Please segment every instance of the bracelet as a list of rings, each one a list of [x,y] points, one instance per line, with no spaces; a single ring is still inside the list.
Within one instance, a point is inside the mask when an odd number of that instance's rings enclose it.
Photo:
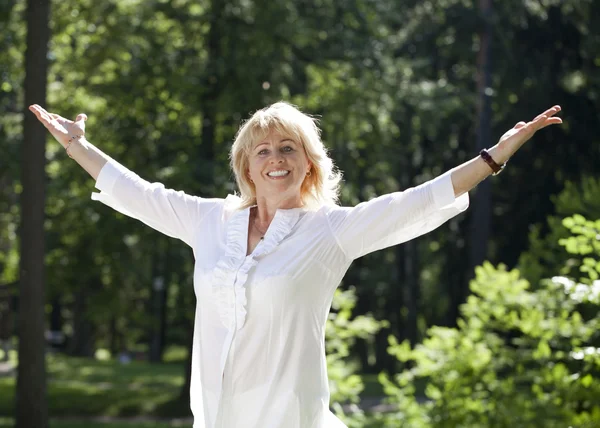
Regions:
[[[482,149],[479,154],[483,159],[490,167],[493,171],[492,175],[498,175],[505,168],[506,164],[506,162],[501,165],[497,164],[493,159],[486,149]]]
[[[81,135],[75,135],[70,138],[67,143],[65,147],[65,150],[67,154],[70,158],[73,158],[70,153],[69,150],[71,143],[75,140],[84,136],[84,134],[79,134]]]

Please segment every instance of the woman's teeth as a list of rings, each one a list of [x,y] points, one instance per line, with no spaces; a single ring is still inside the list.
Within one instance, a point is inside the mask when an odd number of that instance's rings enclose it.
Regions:
[[[277,171],[272,171],[267,174],[268,176],[273,177],[280,177],[285,176],[289,174],[289,171],[284,170],[281,170]]]

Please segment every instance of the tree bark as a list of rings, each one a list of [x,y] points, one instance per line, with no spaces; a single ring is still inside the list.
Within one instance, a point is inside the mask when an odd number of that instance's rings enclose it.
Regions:
[[[480,48],[478,60],[478,80],[477,84],[478,94],[478,120],[476,145],[477,153],[482,149],[490,146],[491,96],[489,92],[491,85],[491,26],[492,0],[480,0],[481,13],[485,23],[480,39]],[[485,180],[477,186],[473,199],[472,222],[471,227],[468,276],[460,301],[455,303],[461,304],[467,293],[466,285],[474,276],[474,268],[482,263],[487,258],[487,248],[490,235],[491,219],[491,184],[489,180]]]
[[[197,152],[198,160],[195,165],[203,165],[203,170],[196,168],[194,172],[194,178],[197,183],[203,183],[204,189],[199,189],[201,194],[207,188],[214,188],[215,135],[217,122],[217,101],[223,89],[223,68],[220,63],[223,59],[221,53],[222,25],[225,8],[225,2],[221,0],[212,0],[208,16],[210,16],[210,29],[207,36],[207,51],[208,57],[206,71],[204,78],[204,91],[201,103],[203,107],[202,142]],[[186,400],[189,396],[189,390],[191,382],[192,346],[193,334],[190,334],[189,352],[186,364],[186,376],[184,385],[180,395],[180,400]]]
[[[73,333],[69,342],[68,351],[69,355],[81,357],[93,357],[95,352],[95,326],[89,318],[88,310],[90,297],[89,292],[93,287],[95,281],[101,281],[92,278],[85,286],[82,286],[74,292],[74,302],[72,307],[73,319]]]
[[[149,335],[149,362],[158,363],[162,362],[165,344],[166,332],[166,305],[168,281],[168,273],[166,270],[166,261],[169,249],[168,241],[162,239],[155,244],[156,250],[154,255],[151,298],[152,312]]]
[[[16,398],[16,428],[44,428],[48,426],[44,329],[44,254],[45,248],[44,231],[45,177],[45,148],[46,130],[25,107],[24,114],[24,130],[22,150],[22,178],[23,190],[21,198],[20,261],[20,292],[18,322],[19,343],[18,347],[19,361],[17,373]],[[49,36],[49,0],[29,0],[26,13],[27,31],[25,62],[26,73],[24,85],[26,106],[36,103],[46,105],[47,66],[47,57]]]
[[[403,271],[404,275],[403,283],[402,287],[404,295],[403,299],[406,307],[406,315],[404,319],[405,336],[410,342],[414,346],[417,342],[419,338],[418,331],[418,320],[420,293],[420,289],[419,272],[420,268],[418,258],[418,245],[415,239],[403,244],[404,256],[404,267]]]

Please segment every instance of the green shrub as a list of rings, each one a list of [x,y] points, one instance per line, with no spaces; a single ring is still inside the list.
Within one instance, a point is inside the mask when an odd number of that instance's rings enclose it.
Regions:
[[[395,411],[380,418],[385,427],[424,427],[596,427],[600,426],[600,363],[599,333],[600,319],[600,221],[591,222],[578,215],[565,219],[564,224],[574,235],[559,242],[571,253],[585,256],[580,269],[584,277],[577,281],[561,276],[541,281],[537,289],[531,290],[529,282],[522,278],[518,270],[509,271],[502,265],[495,267],[488,263],[476,269],[476,277],[470,284],[472,293],[461,309],[461,315],[456,328],[433,327],[429,329],[425,341],[412,349],[408,342],[399,343],[391,336],[389,351],[407,366],[405,370],[392,378],[385,374],[379,375],[389,401],[396,407]],[[426,380],[425,397],[416,397],[414,383]]]
[[[350,351],[357,339],[365,339],[387,325],[387,321],[377,321],[370,314],[352,317],[352,311],[356,304],[356,298],[355,289],[352,287],[344,291],[337,289],[332,304],[333,311],[329,314],[329,319],[326,326],[326,342],[328,373],[330,382],[331,402],[336,415],[342,419],[350,428],[361,428],[365,426],[366,417],[363,411],[358,407],[359,395],[364,390],[364,383],[359,373],[360,365],[358,361],[350,357]],[[345,403],[349,403],[352,407],[352,413],[347,415],[341,405]]]
[[[600,218],[600,178],[594,177],[582,177],[580,182],[566,182],[563,190],[557,195],[551,197],[555,207],[556,215],[548,216],[545,225],[538,224],[530,226],[529,241],[529,249],[521,254],[519,260],[519,268],[522,276],[531,282],[532,286],[537,286],[542,278],[554,275],[575,275],[581,258],[575,252],[565,264],[565,252],[560,246],[561,240],[570,236],[569,229],[563,225],[563,219],[577,214],[590,218]]]

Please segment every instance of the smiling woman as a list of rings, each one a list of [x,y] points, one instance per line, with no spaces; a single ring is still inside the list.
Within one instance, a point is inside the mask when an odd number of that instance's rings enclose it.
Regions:
[[[552,116],[561,109],[556,105],[529,123],[519,122],[489,151],[417,187],[384,195],[353,207],[337,206],[338,189],[341,178],[327,154],[314,119],[285,103],[277,103],[255,113],[241,128],[232,147],[231,163],[241,195],[210,199],[187,195],[144,180],[91,145],[85,137],[84,114],[74,122],[48,112],[36,105],[30,108],[73,158],[95,178],[100,193],[92,197],[166,234],[183,240],[193,249],[195,258],[194,287],[197,302],[193,343],[191,391],[190,396],[195,428],[341,428],[345,425],[329,411],[329,390],[324,341],[326,323],[334,292],[353,260],[371,252],[405,242],[433,230],[469,207],[468,191],[502,165],[538,130],[561,120]]]

